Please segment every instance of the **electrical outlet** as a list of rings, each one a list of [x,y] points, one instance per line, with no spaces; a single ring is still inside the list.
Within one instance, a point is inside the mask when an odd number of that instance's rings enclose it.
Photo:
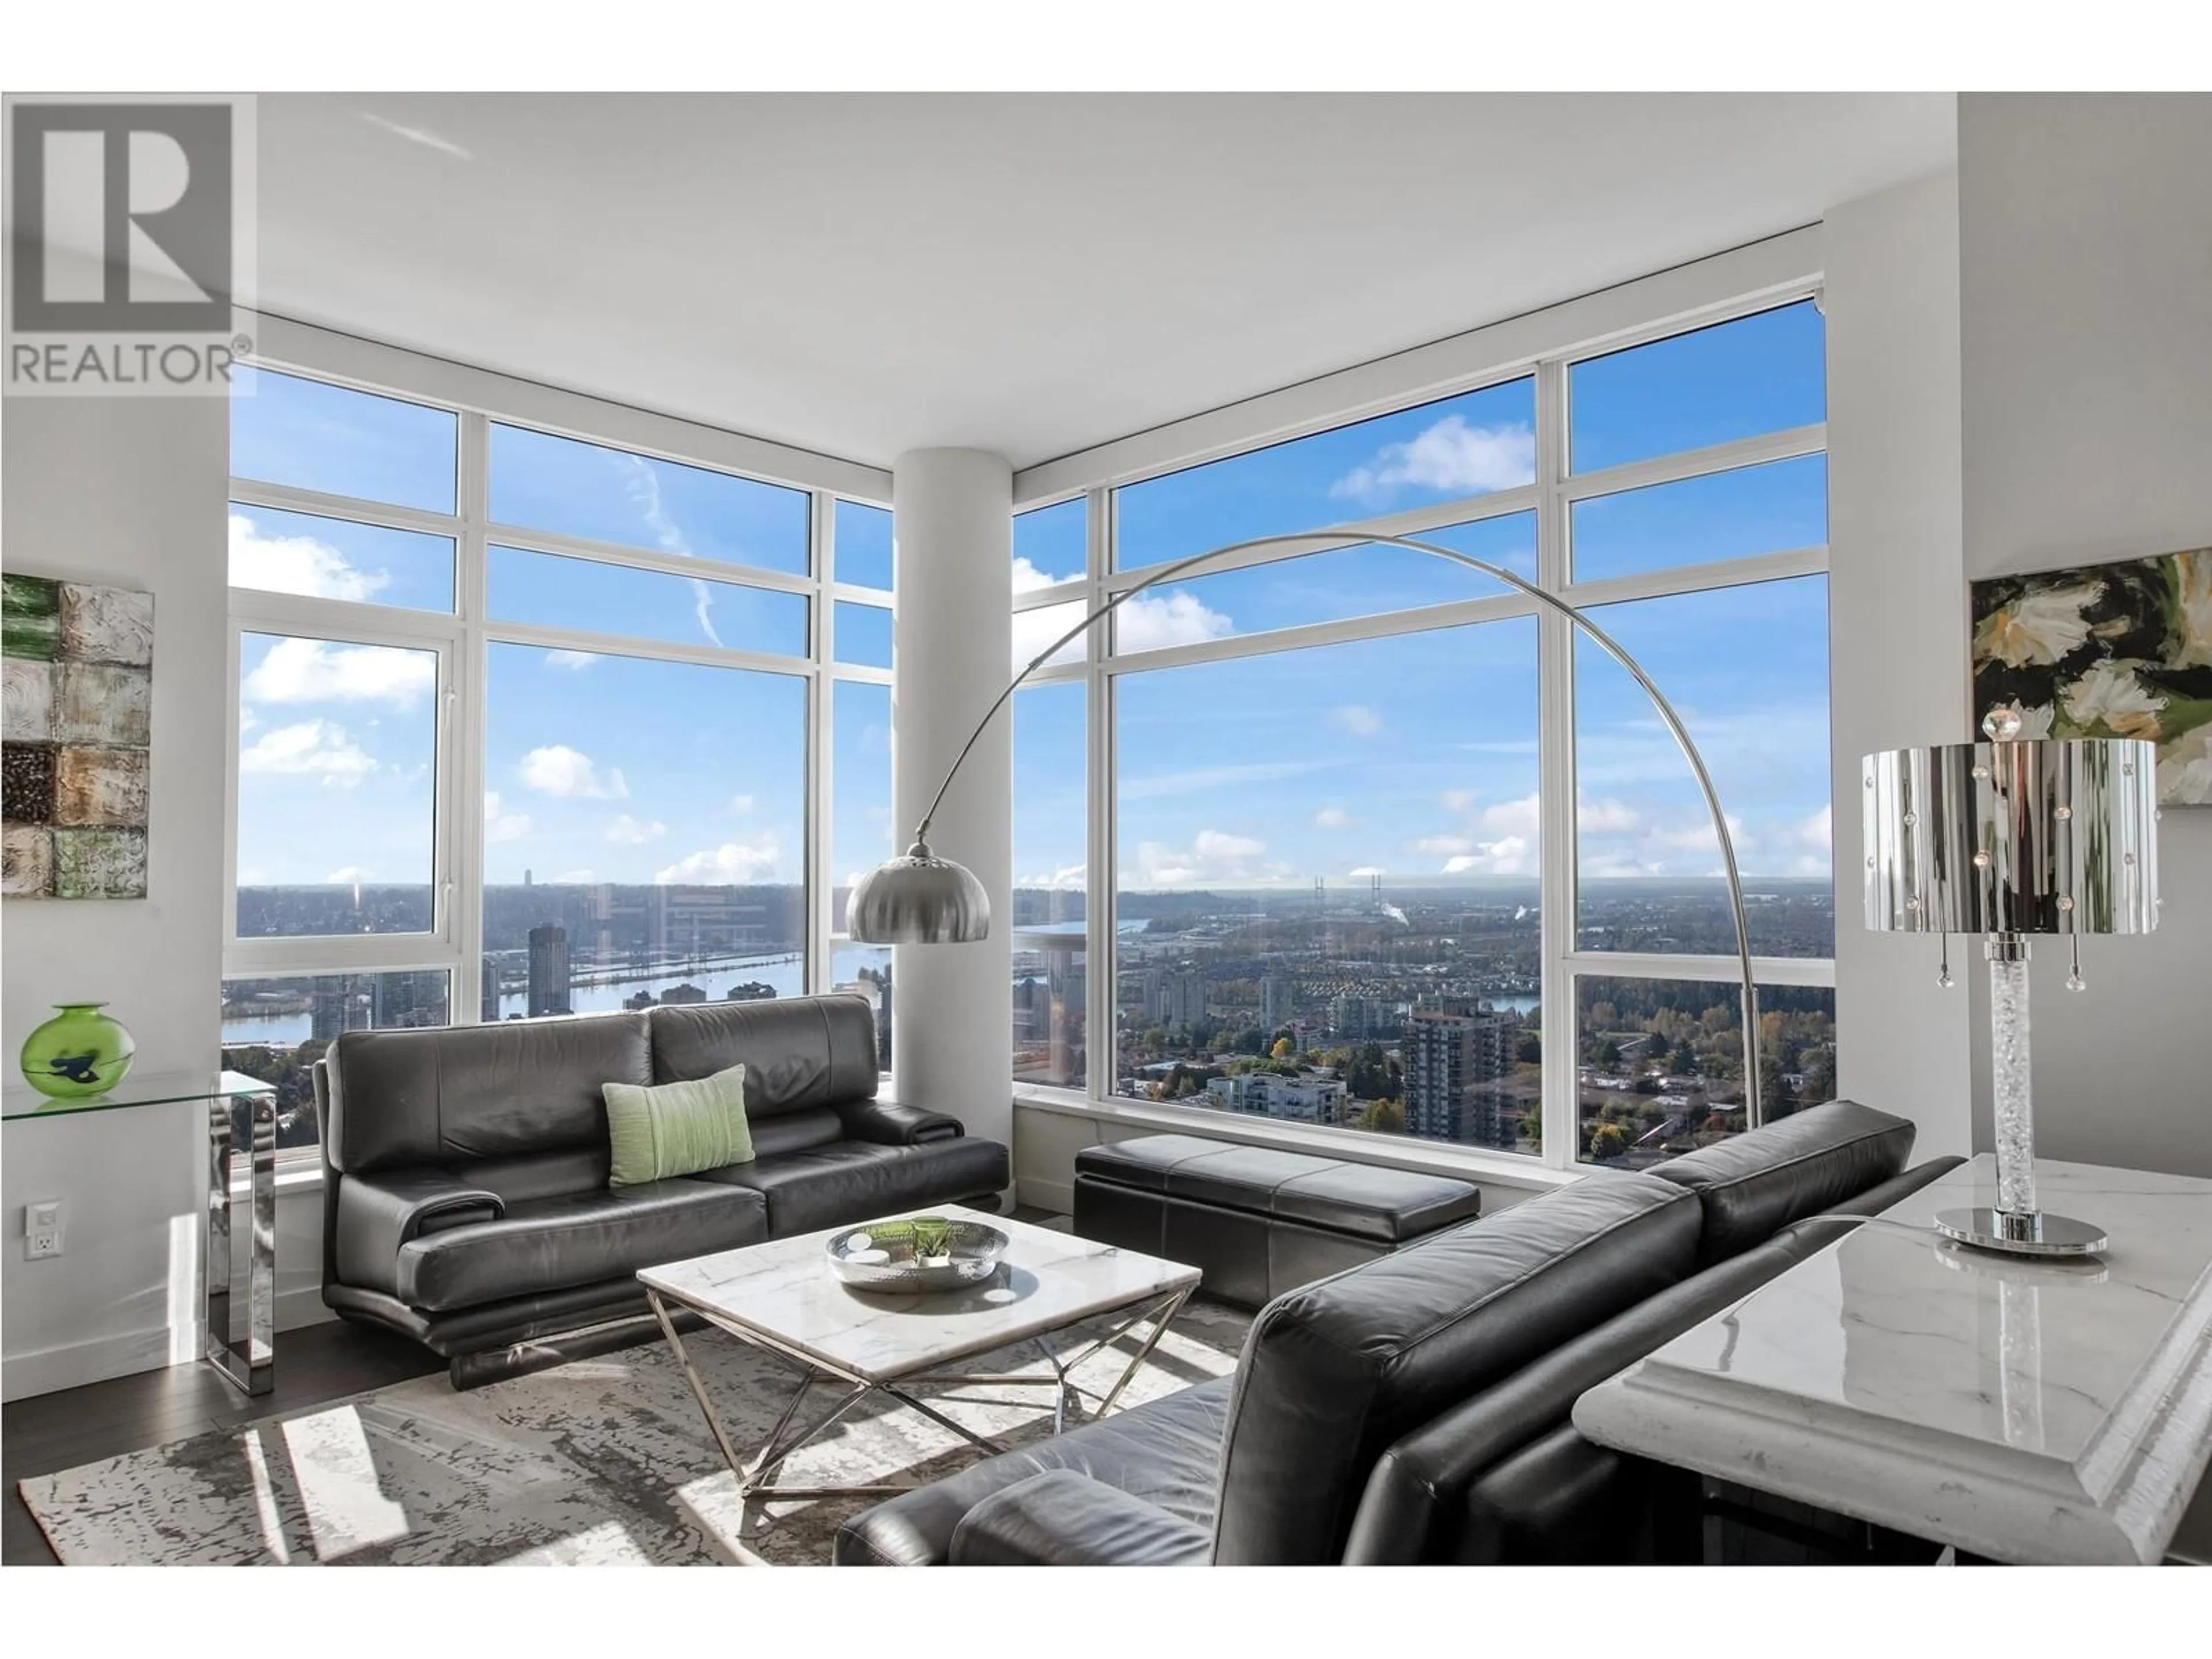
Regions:
[[[64,1237],[62,1224],[62,1203],[58,1200],[43,1200],[27,1205],[25,1210],[25,1246],[27,1260],[38,1260],[60,1257],[64,1253]]]

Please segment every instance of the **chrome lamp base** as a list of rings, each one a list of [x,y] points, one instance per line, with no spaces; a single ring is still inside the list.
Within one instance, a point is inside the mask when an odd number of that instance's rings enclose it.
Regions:
[[[1940,1211],[1934,1220],[1937,1231],[1957,1243],[1990,1251],[2028,1256],[2074,1257],[2093,1254],[2106,1248],[2108,1237],[2100,1226],[2075,1218],[2039,1211],[2017,1214],[1989,1206]]]

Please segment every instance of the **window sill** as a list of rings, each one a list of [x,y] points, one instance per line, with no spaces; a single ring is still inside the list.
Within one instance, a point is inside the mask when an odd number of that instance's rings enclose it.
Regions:
[[[1128,1100],[1099,1101],[1078,1090],[1016,1084],[1012,1098],[1017,1106],[1145,1130],[1197,1133],[1209,1138],[1338,1158],[1346,1161],[1455,1176],[1481,1183],[1541,1191],[1574,1183],[1589,1171],[1584,1169],[1559,1170],[1516,1155],[1382,1136],[1352,1135],[1339,1130],[1261,1119],[1244,1115]]]

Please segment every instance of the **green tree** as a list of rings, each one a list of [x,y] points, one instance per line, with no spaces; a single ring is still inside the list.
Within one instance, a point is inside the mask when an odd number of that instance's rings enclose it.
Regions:
[[[1296,1053],[1294,1042],[1287,1036],[1277,1037],[1270,1050],[1270,1056],[1276,1060],[1287,1060]]]
[[[1542,1057],[1542,1042],[1540,1032],[1523,1030],[1516,1038],[1515,1053],[1516,1062],[1522,1064],[1540,1064]]]
[[[1627,1146],[1626,1139],[1622,1130],[1617,1124],[1607,1122],[1600,1125],[1592,1133],[1589,1156],[1596,1160],[1619,1158],[1625,1155]]]
[[[1395,1100],[1377,1100],[1370,1103],[1359,1115],[1357,1125],[1362,1129],[1372,1133],[1401,1133],[1405,1132],[1406,1121],[1402,1107]]]

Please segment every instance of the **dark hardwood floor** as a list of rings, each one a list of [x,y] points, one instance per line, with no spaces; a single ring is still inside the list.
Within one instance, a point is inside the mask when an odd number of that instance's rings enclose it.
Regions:
[[[446,1369],[444,1360],[410,1341],[378,1328],[332,1322],[278,1333],[274,1391],[259,1398],[243,1395],[205,1364],[191,1363],[17,1401],[0,1407],[0,1477],[5,1480],[4,1536],[0,1538],[0,1565],[57,1565],[57,1559],[16,1491],[19,1480],[294,1411]],[[1026,1206],[1014,1212],[1022,1220],[1065,1227],[1066,1218]]]

